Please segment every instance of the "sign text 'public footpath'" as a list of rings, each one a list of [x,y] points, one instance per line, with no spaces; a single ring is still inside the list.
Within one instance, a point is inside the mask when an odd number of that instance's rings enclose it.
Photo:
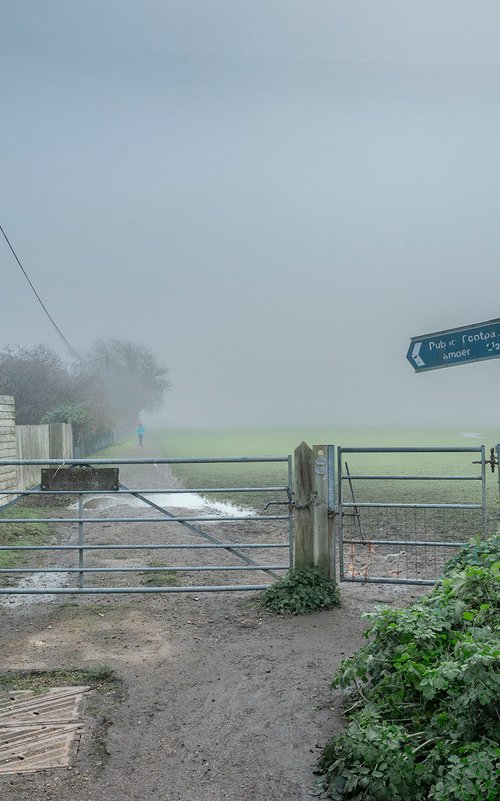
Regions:
[[[420,372],[500,357],[500,319],[495,319],[486,322],[424,335],[412,338],[406,357],[416,372]]]

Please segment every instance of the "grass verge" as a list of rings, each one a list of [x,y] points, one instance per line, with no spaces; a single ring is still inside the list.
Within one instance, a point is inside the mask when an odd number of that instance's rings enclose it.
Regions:
[[[76,668],[48,670],[25,670],[0,673],[0,690],[30,690],[37,694],[41,694],[52,687],[61,686],[74,686],[87,685],[96,690],[103,690],[113,688],[118,682],[111,668],[104,666],[94,668],[84,669]]]
[[[51,516],[51,511],[45,508],[39,509],[16,504],[8,509],[0,510],[0,517],[9,519],[13,517],[26,519],[26,523],[0,523],[0,545],[11,546],[17,545],[22,546],[43,544],[50,533],[50,524],[44,523],[30,522],[32,518]],[[0,551],[0,570],[16,565],[21,560],[21,552],[11,551]]]

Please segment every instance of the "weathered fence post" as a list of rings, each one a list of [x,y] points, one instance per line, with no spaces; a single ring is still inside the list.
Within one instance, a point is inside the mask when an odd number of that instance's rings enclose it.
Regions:
[[[304,441],[294,452],[294,494],[295,566],[300,568],[315,566],[327,577],[335,580],[334,535],[333,516],[329,516],[329,450],[327,445],[316,445],[311,449]]]
[[[313,563],[326,577],[330,577],[331,569],[328,506],[328,480],[327,445],[313,445],[314,464],[313,490],[314,494],[313,519]]]
[[[295,538],[295,555],[294,566],[298,568],[314,566],[313,537],[313,527],[314,459],[314,451],[303,441],[294,451],[294,499],[295,507],[294,516]]]
[[[61,423],[49,424],[49,458],[54,458],[71,459],[73,456],[73,433],[71,424]]]

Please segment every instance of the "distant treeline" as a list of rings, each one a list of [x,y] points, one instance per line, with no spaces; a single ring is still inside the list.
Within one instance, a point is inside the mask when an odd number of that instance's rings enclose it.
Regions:
[[[150,350],[137,344],[111,338],[96,340],[87,355],[80,361],[66,362],[59,355],[43,344],[31,346],[6,346],[0,349],[0,395],[10,395],[15,398],[16,424],[32,424],[62,422],[72,422],[76,438],[88,436],[104,436],[117,429],[128,430],[136,424],[141,411],[156,411],[162,408],[166,393],[170,387],[167,369]]]

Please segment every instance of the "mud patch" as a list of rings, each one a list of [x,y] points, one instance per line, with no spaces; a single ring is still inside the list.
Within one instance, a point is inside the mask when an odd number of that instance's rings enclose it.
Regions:
[[[38,572],[32,573],[18,580],[13,590],[27,590],[44,588],[48,590],[67,586],[69,574],[65,572],[53,573]],[[15,607],[24,606],[36,603],[40,603],[40,597],[36,594],[27,594],[25,595],[12,593],[7,595],[0,596],[0,607]],[[56,599],[56,595],[48,593],[44,593],[43,598],[44,602],[47,603]]]

